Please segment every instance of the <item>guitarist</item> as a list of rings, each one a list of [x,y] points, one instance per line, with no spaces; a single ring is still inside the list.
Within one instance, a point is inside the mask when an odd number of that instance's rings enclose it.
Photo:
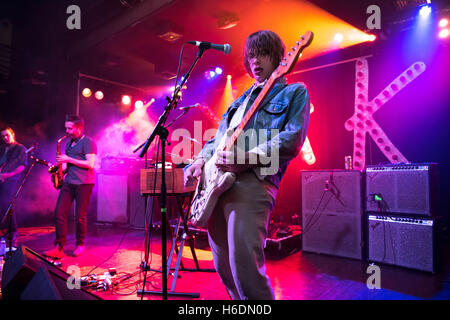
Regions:
[[[72,254],[79,257],[85,250],[85,240],[87,229],[87,211],[91,194],[95,183],[95,175],[94,168],[97,151],[97,146],[94,140],[84,134],[84,121],[81,117],[74,115],[67,115],[65,123],[65,127],[66,133],[70,139],[66,145],[65,154],[58,155],[56,159],[58,164],[62,164],[64,172],[67,172],[64,178],[64,182],[58,196],[55,212],[56,223],[55,228],[56,233],[55,248],[44,253],[47,256],[59,259],[64,257],[64,246],[66,242],[67,224],[67,214],[74,200],[76,203],[76,215],[77,219],[76,228],[76,247]]]
[[[218,151],[216,165],[224,171],[236,173],[237,177],[232,187],[221,194],[216,206],[208,222],[208,237],[214,260],[215,267],[232,299],[275,299],[270,281],[265,272],[264,246],[270,213],[274,207],[277,191],[282,177],[290,161],[297,156],[305,139],[309,120],[310,107],[309,98],[306,88],[303,84],[287,84],[284,78],[280,78],[275,84],[247,125],[245,130],[253,129],[260,134],[266,135],[256,147],[245,149],[240,158],[236,148],[232,151]],[[185,168],[185,184],[190,184],[201,175],[204,164],[211,158],[227,129],[237,127],[271,75],[281,62],[284,55],[285,47],[279,36],[271,31],[264,30],[253,33],[247,38],[244,51],[244,65],[249,75],[255,79],[255,83],[240,97],[230,105],[223,117],[215,137],[207,142],[192,164]],[[268,174],[262,169],[275,164],[277,170]],[[277,135],[268,137],[273,129],[277,130]]]
[[[11,127],[5,127],[0,130],[1,139],[0,152],[0,219],[2,219],[7,210],[20,182],[21,176],[27,165],[26,148],[16,140],[15,133]],[[18,237],[16,217],[13,213],[12,218],[12,226],[11,230],[12,234],[12,246],[16,248],[17,237]],[[5,237],[8,242],[10,238],[9,235],[3,235],[3,231],[8,229],[9,225],[9,221],[6,219],[4,224],[0,226],[2,237]]]

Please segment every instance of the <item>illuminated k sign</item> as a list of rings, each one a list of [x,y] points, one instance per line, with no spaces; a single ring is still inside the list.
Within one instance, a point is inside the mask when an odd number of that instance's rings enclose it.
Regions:
[[[369,71],[367,59],[361,58],[356,61],[355,94],[355,112],[352,117],[345,122],[345,128],[349,131],[353,131],[354,135],[353,146],[353,166],[355,170],[363,170],[365,166],[365,154],[366,134],[370,135],[378,147],[391,163],[408,162],[401,152],[397,149],[382,129],[373,118],[373,114],[383,105],[391,99],[407,85],[425,71],[426,65],[422,62],[416,62],[407,69],[395,79],[373,99],[369,101],[368,97],[369,87]]]

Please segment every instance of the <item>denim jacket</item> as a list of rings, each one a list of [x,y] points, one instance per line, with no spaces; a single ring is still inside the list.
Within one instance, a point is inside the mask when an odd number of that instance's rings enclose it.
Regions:
[[[261,157],[266,156],[268,162],[275,159],[276,165],[274,170],[268,174],[255,171],[259,177],[267,180],[278,187],[290,161],[297,156],[305,139],[309,121],[310,107],[310,99],[305,85],[301,83],[287,84],[284,78],[280,78],[275,84],[256,112],[247,124],[244,130],[250,141],[258,141],[249,147],[247,140],[245,147],[247,151],[257,153]],[[243,102],[251,91],[251,87],[231,104],[223,116],[218,128],[216,136],[207,142],[195,159],[201,158],[207,161],[212,157],[228,127],[234,113]],[[247,112],[260,91],[255,89],[247,105],[245,112]],[[267,157],[269,153],[277,158]]]

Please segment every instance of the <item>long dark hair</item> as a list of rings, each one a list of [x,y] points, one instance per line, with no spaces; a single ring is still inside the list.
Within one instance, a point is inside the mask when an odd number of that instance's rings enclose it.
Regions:
[[[245,46],[244,51],[244,65],[249,75],[253,77],[248,60],[252,57],[260,55],[268,55],[276,67],[284,56],[285,46],[281,39],[277,34],[272,31],[268,30],[260,30],[248,36]]]

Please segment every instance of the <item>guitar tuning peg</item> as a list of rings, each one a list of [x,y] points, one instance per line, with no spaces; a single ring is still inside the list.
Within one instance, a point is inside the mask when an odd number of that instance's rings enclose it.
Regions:
[[[296,44],[299,45],[300,45],[300,41],[297,41]]]
[[[296,47],[292,47],[292,50],[295,51],[296,49]]]
[[[289,57],[291,54],[292,56],[292,52],[288,52]]]

